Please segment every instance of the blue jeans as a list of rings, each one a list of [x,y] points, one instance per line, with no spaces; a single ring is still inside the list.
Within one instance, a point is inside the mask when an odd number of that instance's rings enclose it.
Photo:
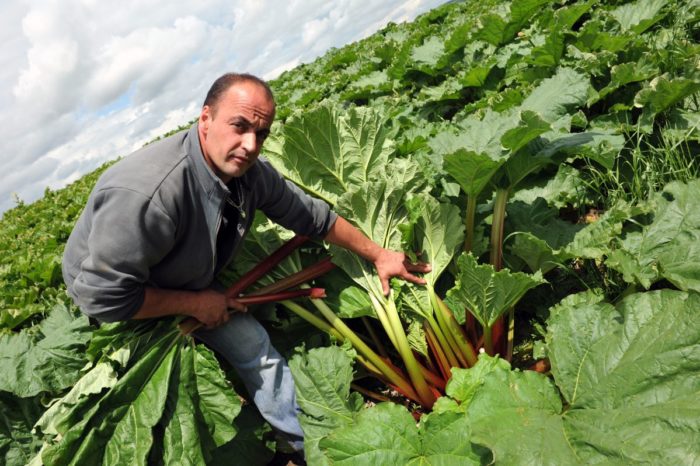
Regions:
[[[238,373],[262,416],[278,431],[288,439],[292,448],[298,451],[303,450],[303,433],[297,417],[298,407],[295,394],[294,382],[286,361],[272,345],[265,329],[255,318],[246,313],[233,313],[226,324],[212,329],[200,329],[195,332],[195,336],[226,359]]]

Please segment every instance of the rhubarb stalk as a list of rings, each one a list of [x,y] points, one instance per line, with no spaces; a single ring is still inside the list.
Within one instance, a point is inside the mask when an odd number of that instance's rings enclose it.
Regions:
[[[297,235],[276,250],[237,281],[237,282],[227,289],[225,293],[227,297],[236,297],[261,278],[302,244],[309,239],[304,236]]]
[[[317,299],[325,297],[325,290],[321,288],[307,288],[305,289],[295,290],[282,292],[271,294],[237,298],[237,301],[245,305],[251,305],[268,303],[282,301],[302,297],[309,297],[312,299]],[[179,324],[181,332],[186,335],[194,331],[203,326],[203,323],[191,318]],[[236,311],[228,311],[231,312],[238,312]]]

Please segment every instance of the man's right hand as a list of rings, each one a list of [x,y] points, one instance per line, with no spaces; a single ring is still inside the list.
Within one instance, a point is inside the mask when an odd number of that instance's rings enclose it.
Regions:
[[[187,315],[192,317],[208,328],[214,328],[227,322],[229,318],[229,310],[233,309],[243,313],[247,311],[247,307],[234,299],[226,297],[223,293],[210,289],[198,291],[172,290],[147,287],[145,291],[145,296],[143,305],[132,318],[139,319],[153,318],[171,315]]]
[[[228,298],[222,293],[209,289],[198,292],[197,302],[194,311],[191,315],[203,324],[208,329],[214,328],[224,324],[229,320],[229,310],[232,309],[242,312],[247,312],[246,306],[232,298]]]

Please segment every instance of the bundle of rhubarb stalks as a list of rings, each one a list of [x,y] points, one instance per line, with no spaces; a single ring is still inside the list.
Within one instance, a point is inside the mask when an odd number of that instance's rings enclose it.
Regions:
[[[421,247],[433,264],[433,270],[425,276],[427,284],[422,286],[396,282],[389,294],[385,295],[372,264],[340,248],[330,247],[333,263],[324,248],[312,266],[302,267],[298,255],[284,263],[285,275],[273,269],[307,240],[297,235],[267,257],[253,256],[258,265],[247,272],[227,291],[227,295],[247,304],[274,301],[332,337],[337,343],[348,343],[354,348],[356,361],[365,369],[364,373],[380,381],[388,390],[371,390],[358,384],[352,384],[356,390],[378,401],[385,401],[387,393],[398,393],[416,417],[432,407],[436,400],[443,395],[454,368],[469,368],[477,363],[477,347],[492,355],[507,345],[492,337],[491,328],[497,328],[499,319],[530,289],[542,283],[541,277],[495,269],[492,265],[478,263],[471,254],[461,254],[455,261],[457,273],[455,286],[446,293],[444,299],[436,292],[436,281],[453,257],[452,253],[440,255]],[[341,310],[344,300],[340,295],[352,289],[354,311]],[[327,284],[331,297],[324,301],[324,288],[308,288],[314,280]],[[246,294],[241,293],[263,278],[270,283]],[[308,303],[292,301],[290,297],[298,297],[303,294],[312,298]],[[270,241],[258,238],[256,245],[259,254],[266,249],[260,245]],[[185,333],[191,329],[194,322],[185,322],[182,326]],[[336,268],[340,269],[332,276],[322,277]],[[345,280],[338,280],[338,274],[345,274]],[[375,388],[377,383],[365,384]]]

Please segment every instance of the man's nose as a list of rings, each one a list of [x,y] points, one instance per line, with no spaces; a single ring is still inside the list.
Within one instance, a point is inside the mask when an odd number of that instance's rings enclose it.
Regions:
[[[257,138],[255,132],[247,132],[243,134],[242,139],[241,146],[249,153],[254,153],[257,149]]]

